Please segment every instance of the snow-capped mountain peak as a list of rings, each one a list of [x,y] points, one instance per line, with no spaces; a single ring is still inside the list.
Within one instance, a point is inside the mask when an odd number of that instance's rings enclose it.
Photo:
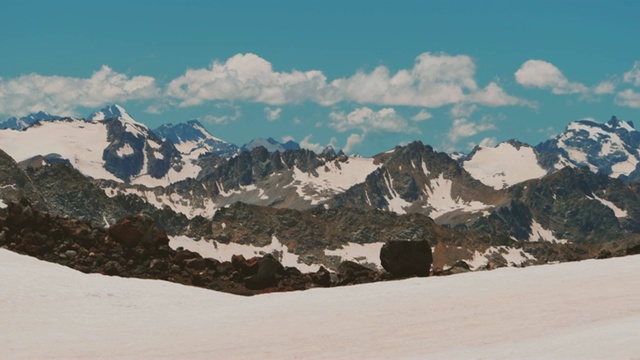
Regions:
[[[612,129],[614,130],[618,129],[622,129],[628,131],[628,132],[632,132],[636,131],[635,126],[634,128],[633,122],[618,119],[616,116],[612,116],[612,118],[605,124],[608,126]]]
[[[116,105],[108,106],[91,114],[88,119],[89,121],[96,122],[104,121],[115,118],[119,120],[123,125],[126,131],[131,133],[137,137],[147,137],[150,131],[147,126],[137,121],[132,117],[129,114],[122,106],[115,104]]]
[[[540,144],[535,148],[540,152],[545,152],[556,155],[553,166],[557,169],[567,166],[587,166],[591,171],[605,174],[617,178],[632,180],[640,178],[640,172],[637,168],[640,164],[640,155],[637,150],[640,146],[640,133],[634,128],[633,124],[613,116],[607,123],[600,123],[590,120],[580,120],[570,123],[563,132],[553,139]]]
[[[207,153],[211,153],[228,158],[238,153],[238,147],[232,144],[218,138],[210,134],[198,120],[190,120],[186,122],[174,125],[170,123],[161,126],[153,131],[155,135],[161,139],[171,141],[181,154],[195,160],[201,155]]]
[[[98,111],[92,113],[88,118],[88,120],[95,121],[100,121],[116,117],[131,121],[135,121],[128,113],[123,107],[117,104],[113,104],[115,105],[108,106]]]

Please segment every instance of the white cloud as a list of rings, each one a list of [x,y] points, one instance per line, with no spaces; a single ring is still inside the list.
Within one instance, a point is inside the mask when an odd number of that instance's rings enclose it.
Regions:
[[[319,143],[313,143],[310,141],[312,137],[311,133],[305,137],[303,139],[299,144],[301,148],[309,149],[310,150],[316,152],[314,153],[319,153],[323,151],[326,147],[330,145],[334,147],[335,149],[336,145],[337,139],[334,137],[331,138],[329,143],[325,145],[324,146]]]
[[[273,109],[269,107],[265,107],[264,110],[265,115],[268,121],[274,121],[280,118],[282,110],[281,108],[275,108]]]
[[[432,114],[425,110],[426,109],[421,109],[417,114],[411,117],[411,121],[412,120],[416,122],[427,120],[431,118],[432,118]]]
[[[552,93],[557,94],[564,94],[585,93],[589,92],[589,88],[581,83],[574,82],[570,82],[560,70],[554,65],[548,62],[541,60],[527,60],[515,73],[516,81],[523,86],[547,89],[551,89]]]
[[[520,105],[532,107],[536,107],[538,105],[534,102],[520,99],[516,97],[509,95],[495,82],[491,82],[486,87],[468,95],[467,98],[467,102],[482,104],[488,106],[495,107],[513,105]]]
[[[455,118],[464,117],[470,117],[477,109],[478,111],[478,106],[474,104],[458,104],[454,106],[453,106],[450,111],[451,116]]]
[[[410,125],[403,117],[396,113],[394,109],[390,108],[384,108],[378,111],[375,111],[367,107],[360,107],[348,114],[341,112],[331,112],[329,116],[330,119],[329,126],[340,132],[345,132],[351,130],[360,130],[364,133],[371,132],[392,132],[399,133],[420,132],[418,129]]]
[[[237,120],[242,116],[242,112],[239,106],[227,103],[219,103],[214,106],[220,110],[217,110],[218,114],[209,114],[199,119],[202,121],[215,124],[227,124],[233,122]]]
[[[623,74],[623,80],[626,82],[632,83],[636,86],[640,86],[640,61],[636,61],[633,66],[632,69],[627,72]]]
[[[480,132],[497,129],[494,124],[485,119],[480,122],[472,122],[465,118],[454,119],[451,128],[447,135],[449,139],[452,143],[457,143],[460,139],[470,137],[475,135]]]
[[[364,141],[366,135],[365,134],[361,134],[353,133],[347,138],[346,143],[343,149],[344,153],[350,154],[352,151],[354,147],[355,147]]]
[[[615,99],[615,103],[618,105],[625,106],[633,108],[640,108],[640,93],[634,91],[630,89],[628,89],[618,93]]]
[[[289,141],[295,141],[294,137],[290,135],[286,135],[281,138],[281,140],[284,144],[285,143]]]
[[[613,81],[605,80],[600,83],[593,88],[593,93],[597,95],[607,94],[611,94],[614,93],[616,85]]]
[[[325,76],[319,71],[315,70],[303,72],[294,70],[290,72],[275,72],[270,62],[252,53],[234,55],[223,63],[214,61],[208,69],[190,69],[183,75],[171,81],[167,88],[167,95],[181,100],[180,106],[187,106],[200,105],[206,101],[219,100],[238,100],[276,105],[299,103],[305,100],[309,100],[324,104],[331,98]]]
[[[497,138],[495,137],[488,137],[483,139],[482,139],[479,144],[479,146],[486,147],[495,147],[497,144]]]
[[[274,71],[271,63],[255,54],[248,53],[235,55],[224,62],[214,61],[208,69],[189,69],[181,76],[170,82],[167,88],[167,96],[180,100],[180,106],[188,106],[199,105],[207,101],[222,100],[238,100],[276,105],[293,104],[310,101],[326,106],[343,101],[381,105],[400,105],[430,107],[436,107],[463,102],[474,102],[490,106],[527,105],[527,102],[507,94],[495,83],[490,83],[486,88],[479,88],[475,80],[475,65],[470,56],[423,53],[417,57],[413,67],[409,69],[402,69],[394,73],[385,66],[378,66],[372,72],[358,71],[352,76],[329,81],[320,70],[281,72]]]
[[[109,67],[104,65],[89,78],[79,78],[59,76],[46,76],[33,73],[10,79],[0,79],[0,113],[19,116],[42,110],[54,114],[75,116],[77,107],[85,107],[96,108],[110,103],[123,102],[131,100],[150,99],[158,96],[160,92],[153,77],[143,76],[136,76],[130,77],[124,74],[116,72]]]

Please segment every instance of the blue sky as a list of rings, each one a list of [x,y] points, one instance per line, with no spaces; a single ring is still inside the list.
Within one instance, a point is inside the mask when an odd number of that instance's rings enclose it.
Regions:
[[[0,38],[0,119],[42,110],[59,115],[87,116],[91,112],[114,102],[123,105],[134,118],[153,128],[168,122],[175,123],[197,118],[216,136],[239,145],[258,137],[272,137],[278,140],[292,139],[315,151],[329,144],[368,156],[417,139],[442,151],[468,151],[476,144],[490,145],[513,138],[535,144],[561,131],[571,121],[585,117],[604,122],[613,116],[640,122],[640,50],[636,38],[640,32],[640,1],[309,1],[120,1],[100,2],[78,1],[8,1],[2,2],[3,28]]]

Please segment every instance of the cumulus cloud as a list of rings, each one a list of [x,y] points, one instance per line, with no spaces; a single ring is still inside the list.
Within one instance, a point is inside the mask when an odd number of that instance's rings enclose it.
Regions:
[[[346,141],[346,143],[343,149],[344,152],[348,154],[352,152],[353,148],[355,147],[364,141],[366,135],[362,134],[352,133],[354,134],[349,135]]]
[[[384,108],[378,111],[375,111],[367,107],[361,107],[347,114],[345,112],[337,111],[329,113],[329,126],[340,132],[345,132],[351,130],[360,130],[364,133],[371,132],[391,132],[398,133],[421,132],[416,127],[412,126],[392,108]]]
[[[633,66],[632,69],[627,72],[623,74],[623,79],[625,82],[632,83],[636,86],[640,86],[640,61],[636,61]]]
[[[616,85],[613,81],[605,80],[600,83],[593,88],[593,93],[597,95],[608,94],[612,94],[615,90]]]
[[[218,100],[238,100],[276,105],[299,103],[305,100],[309,100],[324,104],[332,97],[328,92],[326,77],[320,71],[314,70],[303,72],[294,70],[290,72],[278,72],[274,71],[270,62],[252,53],[246,54],[238,54],[230,58],[225,62],[214,61],[209,68],[201,69],[190,69],[183,75],[171,81],[167,87],[167,95],[180,100],[180,106],[188,106],[199,105],[207,101]]]
[[[453,106],[450,111],[450,115],[454,118],[464,117],[467,118],[471,116],[477,109],[478,111],[478,106],[474,104],[458,104],[454,106]]]
[[[320,143],[312,143],[311,140],[312,136],[310,133],[309,135],[305,136],[302,141],[300,141],[299,145],[303,148],[308,149],[317,153],[319,153],[323,151],[326,147],[330,145],[335,148],[336,146],[337,139],[334,137],[331,138],[329,143],[325,145],[321,145]]]
[[[265,107],[264,110],[265,115],[268,121],[274,121],[280,118],[282,110],[281,108],[275,108],[273,109],[269,107]]]
[[[527,60],[515,73],[516,81],[523,86],[540,88],[545,89],[551,89],[552,93],[557,94],[573,94],[578,93],[583,94],[589,92],[589,88],[583,84],[569,81],[561,71],[554,65],[548,62],[541,60]]]
[[[447,135],[449,139],[452,143],[457,143],[461,139],[473,136],[481,132],[491,130],[495,130],[496,128],[494,124],[485,119],[479,122],[472,122],[465,118],[454,119],[451,128]]]
[[[59,76],[47,76],[34,73],[11,79],[0,79],[0,113],[19,116],[42,110],[54,114],[75,116],[76,107],[87,107],[96,108],[110,103],[123,102],[131,100],[150,99],[158,96],[160,92],[153,77],[145,76],[135,76],[131,77],[117,72],[105,65],[95,72],[88,78],[79,78]]]
[[[635,108],[640,108],[640,93],[634,91],[630,89],[628,89],[618,93],[615,99],[615,103],[618,105],[630,107]]]
[[[199,105],[207,101],[222,100],[238,100],[276,105],[293,104],[310,101],[326,106],[335,104],[342,101],[351,101],[364,104],[434,107],[463,102],[475,102],[491,106],[526,105],[527,102],[507,94],[497,83],[490,83],[486,88],[480,88],[475,81],[475,64],[469,56],[425,53],[418,56],[412,68],[400,70],[394,73],[385,66],[379,66],[370,72],[360,70],[350,77],[334,79],[330,82],[320,70],[280,72],[274,71],[271,63],[255,54],[248,53],[235,55],[224,62],[214,61],[209,68],[188,70],[181,76],[170,82],[166,92],[168,96],[179,100],[180,106],[188,106]]]
[[[432,114],[427,111],[424,109],[423,109],[418,112],[418,113],[411,117],[411,121],[412,120],[416,122],[427,120],[431,118],[432,118]]]

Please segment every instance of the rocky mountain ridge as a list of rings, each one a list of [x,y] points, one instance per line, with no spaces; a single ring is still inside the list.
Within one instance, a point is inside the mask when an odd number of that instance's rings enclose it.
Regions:
[[[385,241],[420,239],[393,223],[398,222],[408,229],[413,227],[396,218],[390,223],[377,214],[431,217],[437,226],[455,230],[454,240],[433,240],[435,266],[448,268],[462,260],[472,269],[502,265],[524,265],[589,257],[602,250],[628,248],[638,241],[639,188],[631,176],[621,175],[616,178],[594,166],[582,170],[569,158],[539,152],[537,148],[514,140],[489,148],[478,147],[470,155],[454,158],[419,142],[397,147],[372,158],[353,158],[330,149],[319,154],[304,149],[271,152],[263,146],[226,158],[211,153],[199,155],[190,165],[201,169],[197,176],[159,185],[130,184],[114,179],[88,179],[77,168],[90,169],[91,157],[77,158],[55,154],[38,155],[21,160],[19,165],[7,155],[0,156],[5,173],[0,184],[0,199],[6,204],[20,196],[26,197],[38,208],[60,216],[78,217],[92,222],[93,226],[106,226],[131,213],[146,212],[173,236],[186,236],[185,244],[223,248],[232,244],[248,247],[249,254],[279,252],[283,262],[286,254],[300,266],[324,266],[335,269],[338,261],[355,259],[367,266],[380,267],[373,255]],[[123,160],[122,151],[130,146],[134,154],[144,154],[142,160],[116,166],[121,177],[141,180],[139,167],[159,176],[186,165],[184,155],[167,136],[163,141],[120,109],[116,108],[95,115],[92,120],[58,119],[46,123],[71,127],[84,135],[91,129],[105,128],[107,143],[103,155],[113,164]],[[561,139],[587,138],[584,154],[592,150],[593,136],[631,142],[635,137],[632,124],[613,120],[603,126],[582,121],[570,124]],[[322,220],[345,228],[335,233],[323,230]],[[609,157],[602,169],[620,169],[609,163],[618,158],[628,163],[630,157]],[[328,215],[333,210],[350,221],[345,224]],[[229,216],[229,208],[247,217]],[[281,225],[282,221],[298,224],[292,228]],[[28,133],[44,125],[36,125],[20,133]],[[357,210],[365,211],[356,216],[348,215]],[[252,204],[243,209],[238,203]]]

